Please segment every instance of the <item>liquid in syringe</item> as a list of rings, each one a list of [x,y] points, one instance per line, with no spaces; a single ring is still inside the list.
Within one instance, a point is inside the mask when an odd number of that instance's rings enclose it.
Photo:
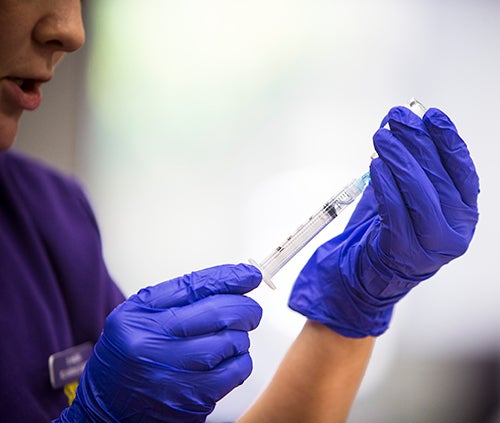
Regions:
[[[349,204],[353,203],[362,192],[370,180],[369,171],[359,178],[355,179],[337,194],[328,201],[314,214],[292,234],[276,247],[272,253],[259,263],[254,260],[250,260],[250,263],[257,267],[261,272],[263,276],[263,280],[272,288],[276,288],[271,278],[307,244],[327,225],[339,215]]]

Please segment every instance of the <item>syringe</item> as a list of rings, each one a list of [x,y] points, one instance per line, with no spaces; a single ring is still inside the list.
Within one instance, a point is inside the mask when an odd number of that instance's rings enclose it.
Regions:
[[[355,179],[329,200],[314,214],[291,235],[284,240],[274,251],[258,265],[253,259],[249,260],[251,264],[259,268],[263,276],[263,280],[272,288],[276,288],[271,278],[327,225],[341,213],[349,204],[353,203],[362,192],[367,185],[370,179],[369,171],[359,178]]]
[[[273,289],[277,289],[271,278],[323,229],[363,192],[370,179],[370,174],[368,172],[356,179],[355,179],[337,194],[324,204],[324,206],[314,214],[292,234],[288,237],[268,256],[259,264],[255,260],[249,259],[250,263],[258,268],[262,273],[264,282]],[[405,105],[421,118],[427,109],[419,102],[413,98]]]

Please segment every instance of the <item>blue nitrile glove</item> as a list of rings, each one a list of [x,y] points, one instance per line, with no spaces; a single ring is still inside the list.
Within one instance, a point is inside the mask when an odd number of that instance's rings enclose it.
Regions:
[[[428,109],[422,120],[405,107],[397,107],[390,110],[382,125],[389,123],[390,129],[381,128],[374,134],[374,144],[379,157],[371,162],[371,181],[343,233],[319,247],[300,273],[291,293],[289,306],[310,319],[321,322],[342,335],[351,337],[378,336],[386,330],[390,321],[394,304],[420,282],[432,276],[442,266],[466,251],[472,238],[478,218],[477,201],[479,181],[466,145],[457,133],[455,126],[444,113],[437,109]]]
[[[214,408],[216,402],[245,380],[252,371],[252,363],[248,352],[249,342],[248,332],[259,324],[262,312],[260,306],[252,299],[242,295],[259,285],[261,273],[249,264],[219,266],[192,273],[142,290],[116,308],[107,318],[103,332],[85,369],[74,402],[61,415],[59,422],[161,422],[177,423],[204,422],[207,416]]]

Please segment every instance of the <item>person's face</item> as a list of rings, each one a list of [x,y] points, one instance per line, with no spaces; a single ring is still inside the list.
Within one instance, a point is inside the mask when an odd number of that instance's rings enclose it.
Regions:
[[[12,145],[16,135],[20,118],[24,110],[35,110],[41,102],[41,85],[53,77],[56,65],[66,52],[74,51],[81,47],[85,39],[81,13],[81,0],[0,0],[0,151],[7,149]]]

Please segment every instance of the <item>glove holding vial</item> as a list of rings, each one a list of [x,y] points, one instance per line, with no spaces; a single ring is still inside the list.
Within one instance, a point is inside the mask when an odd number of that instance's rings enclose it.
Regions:
[[[444,265],[465,253],[472,239],[478,218],[477,198],[479,190],[479,179],[467,147],[449,118],[438,109],[429,109],[422,119],[406,107],[396,107],[391,109],[373,138],[378,157],[373,160],[370,167],[371,180],[343,233],[319,247],[300,273],[291,292],[288,306],[310,319],[322,323],[344,336],[357,338],[380,335],[388,328],[394,305],[414,287],[432,276]]]

